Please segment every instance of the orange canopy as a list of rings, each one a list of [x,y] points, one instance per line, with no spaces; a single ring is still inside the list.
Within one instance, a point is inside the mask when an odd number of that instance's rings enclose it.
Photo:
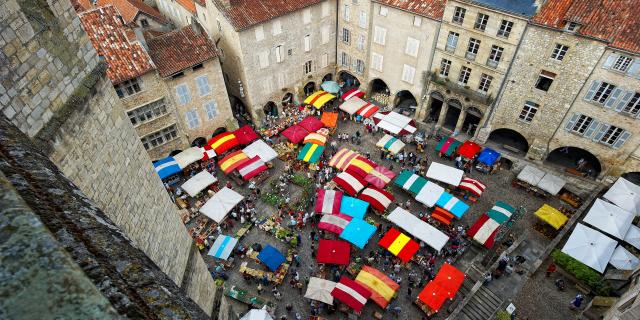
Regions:
[[[453,299],[463,282],[465,277],[464,273],[447,263],[444,263],[435,278],[426,285],[422,292],[418,295],[418,299],[433,311],[437,312],[442,306],[447,299]]]
[[[325,126],[333,128],[337,126],[338,113],[334,112],[323,112],[321,119],[321,121]]]

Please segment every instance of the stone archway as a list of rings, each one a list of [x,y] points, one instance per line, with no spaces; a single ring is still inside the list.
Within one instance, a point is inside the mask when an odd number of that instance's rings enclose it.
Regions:
[[[265,115],[266,116],[278,117],[278,109],[276,103],[272,101],[268,101],[263,107],[263,111]]]
[[[621,177],[637,185],[640,185],[640,172],[626,172],[628,173],[624,173]]]
[[[322,83],[326,82],[327,81],[332,81],[333,79],[333,74],[331,73],[329,73],[325,75],[324,76],[322,79]]]
[[[345,92],[351,89],[360,87],[360,83],[359,79],[352,74],[348,72],[343,70],[338,73],[337,81],[342,87],[343,92]]]
[[[218,127],[212,134],[212,138],[220,134],[228,131],[227,128],[223,127]]]
[[[312,81],[304,85],[303,90],[305,97],[310,95],[316,91],[316,83]]]
[[[499,145],[503,148],[509,151],[516,152],[522,152],[526,154],[529,149],[529,144],[527,140],[523,135],[516,131],[511,129],[505,128],[501,128],[495,130],[491,132],[488,138],[488,141],[491,141]]]
[[[560,167],[565,169],[572,170],[572,172],[582,172],[585,176],[595,178],[599,175],[602,170],[601,162],[597,157],[588,151],[577,147],[569,146],[564,146],[555,149],[548,154],[545,160],[545,163]]]
[[[370,98],[375,101],[379,104],[383,106],[388,106],[390,103],[390,89],[388,85],[381,79],[378,78],[371,80],[369,88]]]
[[[182,152],[182,150],[172,150],[169,154],[170,157],[172,157]]]
[[[288,92],[283,96],[281,103],[283,107],[293,103],[294,96],[292,93]]]
[[[413,116],[415,113],[418,104],[416,99],[414,95],[410,91],[406,90],[402,90],[397,93],[395,98],[394,105],[396,112],[403,114],[407,116]]]
[[[238,122],[239,125],[242,126],[251,122],[252,120],[251,114],[248,112],[248,108],[245,105],[242,100],[237,97],[233,95],[230,95],[229,98],[233,116]]]
[[[463,132],[470,136],[474,135],[479,124],[481,119],[482,119],[483,115],[482,111],[475,107],[467,108],[465,117],[461,128],[461,132]]]
[[[439,118],[444,102],[445,98],[441,93],[437,91],[432,91],[429,97],[429,111],[425,119],[426,123],[434,122],[434,123],[438,122]]]
[[[456,99],[452,99],[447,101],[447,109],[444,120],[442,126],[447,129],[454,131],[457,125],[460,116],[462,112],[463,107],[460,101]]]
[[[192,147],[204,147],[207,143],[207,139],[203,137],[198,137],[194,139],[191,144]]]

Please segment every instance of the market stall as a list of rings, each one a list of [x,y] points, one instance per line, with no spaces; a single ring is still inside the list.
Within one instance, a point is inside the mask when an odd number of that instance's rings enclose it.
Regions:
[[[368,184],[364,180],[356,175],[346,172],[342,172],[335,176],[332,181],[344,191],[349,195],[354,196],[363,189]]]
[[[391,228],[379,241],[378,244],[400,259],[405,263],[409,262],[413,256],[417,253],[420,248],[419,243],[413,240],[409,237],[395,228]]]
[[[328,112],[326,111],[322,113],[321,121],[326,127],[330,128],[334,128],[337,126],[338,114],[337,112]]]
[[[395,180],[395,184],[403,189],[411,192],[414,194],[418,194],[423,187],[427,184],[427,180],[424,178],[408,170],[403,170],[398,176]]]
[[[259,156],[255,156],[247,161],[238,166],[238,172],[246,182],[247,181],[267,170],[268,168],[265,162],[261,160]]]
[[[252,309],[243,316],[240,320],[274,320],[268,312],[264,309]]]
[[[318,301],[325,303],[329,305],[333,305],[333,297],[331,294],[337,283],[335,282],[315,277],[310,277],[306,292],[304,296],[306,298]]]
[[[620,177],[609,189],[602,197],[619,207],[636,215],[640,215],[640,186],[637,185],[624,178]]]
[[[520,173],[518,174],[517,179],[525,182],[533,186],[535,186],[541,181],[545,174],[545,172],[537,168],[530,165],[526,165]]]
[[[162,180],[169,177],[182,171],[182,169],[174,159],[173,157],[167,157],[156,161],[153,164],[156,172]]]
[[[426,314],[430,316],[438,312],[447,300],[453,300],[465,279],[464,273],[447,263],[443,264],[435,278],[427,284],[417,297],[416,303]]]
[[[314,164],[318,162],[322,154],[325,149],[325,147],[321,145],[310,143],[306,143],[300,151],[297,157],[297,159],[305,162]]]
[[[252,158],[256,156],[260,157],[260,159],[266,163],[276,159],[278,155],[276,151],[263,140],[257,140],[247,146],[242,150],[247,156],[247,157]]]
[[[333,289],[331,293],[334,298],[345,304],[357,312],[360,312],[370,297],[371,293],[368,289],[353,280],[346,277],[342,276],[340,280]]]
[[[453,214],[457,218],[461,218],[468,210],[470,206],[447,192],[443,192],[440,196],[436,202],[437,206]]]
[[[441,156],[445,156],[449,158],[451,158],[456,151],[461,145],[461,142],[452,137],[443,137],[435,147],[435,151],[439,153]]]
[[[309,132],[315,132],[320,129],[324,126],[322,122],[317,118],[313,116],[306,116],[298,125],[302,127]]]
[[[213,220],[217,223],[221,223],[230,211],[239,203],[245,198],[233,190],[226,187],[224,187],[207,201],[199,210],[202,213]]]
[[[218,156],[233,148],[239,145],[240,143],[236,136],[231,132],[223,132],[210,139],[207,144],[211,146],[211,148],[215,151]]]
[[[475,158],[480,152],[482,148],[481,146],[474,142],[470,140],[466,140],[458,149],[456,153],[465,158],[470,160]]]
[[[337,97],[325,91],[320,90],[308,96],[304,101],[305,104],[311,105],[318,109],[322,108],[324,105],[333,99]]]
[[[354,97],[363,98],[365,94],[366,93],[357,88],[356,88],[346,91],[343,95],[342,93],[341,99],[344,101],[348,100]]]
[[[358,219],[363,219],[366,213],[369,206],[368,202],[355,198],[347,196],[343,196],[340,209],[340,213],[342,213]]]
[[[515,212],[515,208],[512,206],[502,201],[496,201],[496,204],[488,211],[487,215],[491,218],[496,221],[500,224],[503,224],[507,222]]]
[[[331,214],[339,214],[343,193],[340,191],[333,190],[317,189],[317,195],[318,197],[316,201],[315,210],[316,213]]]
[[[358,197],[361,200],[368,202],[371,206],[371,207],[379,212],[384,212],[395,199],[392,194],[382,189],[378,189],[374,187],[366,187],[361,193]]]
[[[395,135],[399,135],[401,136],[414,133],[417,129],[416,125],[415,120],[403,115],[393,111],[389,112],[379,112],[373,115],[373,119],[377,126],[383,130]]]
[[[500,153],[490,148],[485,148],[477,157],[478,164],[477,164],[475,169],[483,173],[492,173],[494,166],[498,160],[501,156]]]
[[[365,119],[367,119],[380,110],[380,107],[374,104],[370,103],[362,107],[357,111],[356,110],[356,115],[358,115]]]
[[[463,177],[459,185],[458,186],[459,189],[467,191],[471,193],[477,197],[480,197],[486,188],[486,185],[484,184],[478,180],[467,177]]]
[[[435,206],[441,196],[445,193],[445,189],[439,185],[433,182],[427,181],[423,186],[416,194],[415,199],[419,202],[430,208]]]
[[[368,173],[370,173],[377,165],[372,161],[363,156],[359,155],[353,158],[345,170],[345,172],[349,172],[362,178],[366,177]]]
[[[217,182],[217,178],[207,171],[203,170],[197,174],[192,177],[184,183],[183,183],[181,187],[189,196],[194,197],[196,196],[210,185]]]
[[[390,302],[395,296],[400,287],[400,285],[387,276],[385,274],[374,268],[369,266],[363,266],[355,279],[355,281],[367,288],[371,293],[371,300],[373,301],[383,309],[387,307]]]
[[[405,147],[405,143],[403,142],[399,139],[388,134],[385,134],[376,144],[376,146],[395,155],[399,152]]]
[[[243,145],[247,145],[253,142],[254,141],[259,139],[258,135],[250,125],[246,125],[244,126],[239,128],[234,131],[233,133],[236,137],[239,143]]]
[[[547,224],[552,227],[556,230],[558,230],[568,221],[568,217],[563,214],[558,210],[551,206],[547,204],[543,204],[534,214],[534,215]]]
[[[396,173],[383,166],[377,165],[364,177],[364,180],[377,188],[382,189],[396,177]]]
[[[621,245],[617,246],[609,262],[612,265],[617,269],[622,270],[626,270],[631,271],[636,269],[640,264],[640,259],[636,256],[630,252]]]
[[[341,171],[344,171],[355,157],[359,155],[357,152],[345,148],[341,148],[329,161],[329,166],[333,167]]]
[[[558,194],[561,189],[565,186],[566,182],[565,180],[557,176],[547,172],[542,179],[538,182],[537,186],[541,189],[554,196]]]
[[[580,223],[578,223],[566,242],[561,251],[597,271],[603,274],[609,262],[617,245],[617,241],[594,229],[588,227]]]
[[[273,272],[275,272],[286,260],[285,256],[278,250],[274,247],[268,244],[260,251],[257,257],[260,262],[264,264],[267,268]]]
[[[443,248],[449,239],[447,235],[436,228],[425,222],[409,212],[397,206],[387,217],[388,220],[394,223],[399,227],[403,229],[410,234],[424,242],[439,252]]]
[[[426,173],[426,177],[435,180],[440,181],[453,186],[458,186],[461,180],[464,173],[462,170],[449,166],[433,161],[429,167]]]
[[[228,260],[229,257],[233,251],[239,240],[236,238],[224,235],[219,235],[216,239],[208,253],[208,255],[217,258],[224,260]]]
[[[288,140],[294,144],[297,144],[303,141],[305,137],[309,134],[309,131],[302,127],[298,125],[293,125],[281,132],[281,135],[288,139]]]
[[[348,242],[337,240],[320,239],[318,245],[317,253],[316,258],[317,263],[333,264],[338,265],[348,265],[350,261],[350,246]]]
[[[344,229],[353,218],[347,214],[326,214],[322,216],[317,226],[319,229],[331,232],[340,235],[344,230]]]
[[[618,239],[623,240],[632,224],[635,215],[615,205],[597,198],[582,221],[595,227]]]
[[[228,174],[250,160],[248,156],[241,150],[237,150],[237,151],[230,153],[222,159],[217,162],[221,170],[226,174]]]
[[[199,147],[191,147],[173,156],[174,159],[179,166],[183,169],[191,164],[196,162],[202,159],[203,155],[202,149]]]
[[[466,234],[473,239],[488,249],[493,248],[495,241],[495,237],[500,227],[500,223],[492,219],[486,214],[483,213],[476,221],[467,231]]]
[[[354,97],[347,100],[340,105],[339,109],[351,115],[355,114],[357,111],[366,106],[371,105],[371,103],[369,103],[357,97]]]
[[[313,133],[310,133],[304,138],[303,143],[306,144],[310,143],[322,146],[325,146],[327,141],[327,136],[315,132],[311,132]]]
[[[638,227],[634,225],[632,225],[627,232],[627,233],[624,238],[625,242],[640,250],[640,227]]]
[[[349,242],[362,250],[376,231],[376,227],[368,223],[363,220],[357,219],[352,219],[340,235],[340,238]]]

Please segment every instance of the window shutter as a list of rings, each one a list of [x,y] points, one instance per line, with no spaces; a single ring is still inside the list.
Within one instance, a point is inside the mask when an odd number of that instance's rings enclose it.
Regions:
[[[605,123],[602,123],[599,128],[598,133],[594,136],[593,141],[597,141],[596,142],[600,141],[609,128],[611,126]]]
[[[304,37],[304,48],[305,52],[307,52],[311,50],[311,47],[310,36],[308,35]]]
[[[629,68],[627,72],[629,75],[637,78],[640,79],[640,59],[634,59],[634,61]]]
[[[584,98],[584,100],[589,101],[591,101],[593,98],[597,90],[600,86],[602,82],[600,81],[594,81],[588,91]]]
[[[600,122],[595,119],[593,119],[593,120],[585,132],[584,137],[589,138],[593,135],[595,131],[599,124],[599,123]]]
[[[581,114],[575,113],[574,113],[570,119],[566,124],[565,126],[565,130],[570,131],[571,131],[578,119],[580,115]]]
[[[619,88],[616,87],[613,91],[612,93],[607,99],[604,104],[605,109],[606,108],[610,108],[613,107],[613,106],[623,90]]]
[[[633,96],[636,93],[632,91],[626,91],[622,98],[619,102],[615,108],[615,111],[618,112],[622,111],[629,101]]]
[[[610,54],[605,62],[604,61],[603,68],[608,69],[612,68],[611,67],[615,62],[618,59],[619,55],[614,53]]]
[[[616,141],[613,145],[614,150],[615,149],[619,149],[631,135],[631,133],[625,130]]]

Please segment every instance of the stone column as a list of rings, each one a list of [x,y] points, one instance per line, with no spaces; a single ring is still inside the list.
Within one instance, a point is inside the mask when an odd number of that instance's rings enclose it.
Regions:
[[[467,108],[462,108],[464,109],[461,109],[458,120],[455,127],[454,132],[460,133],[465,119],[467,114],[466,109]]]
[[[448,103],[447,103],[443,101],[443,104],[441,108],[440,113],[438,120],[436,124],[436,128],[441,128],[443,124],[446,117],[447,112],[449,107]]]

